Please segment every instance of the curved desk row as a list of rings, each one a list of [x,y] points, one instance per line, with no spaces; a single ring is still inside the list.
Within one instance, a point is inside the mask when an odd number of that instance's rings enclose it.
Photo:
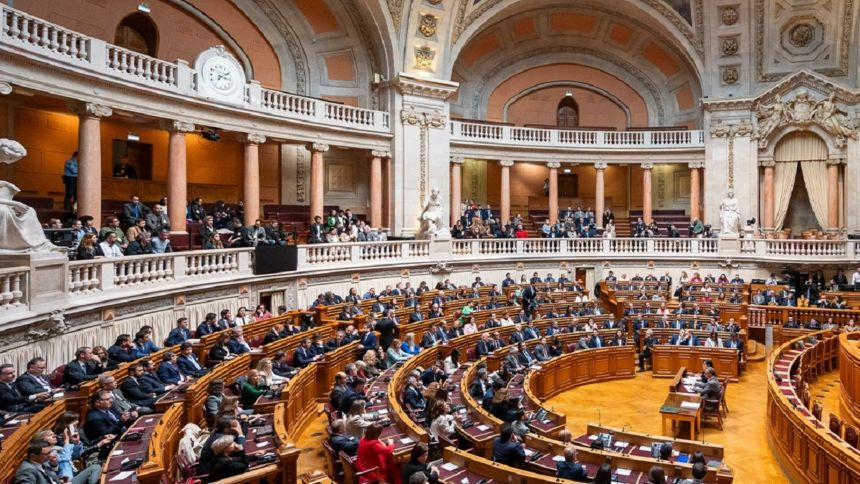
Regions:
[[[860,333],[843,333],[838,336],[839,347],[840,397],[840,407],[845,418],[850,418],[855,426],[860,424]]]
[[[794,375],[810,371],[816,360],[824,358],[835,357],[837,345],[829,345],[820,339],[813,346],[805,335],[791,340],[776,349],[768,361],[768,435],[770,443],[782,465],[790,474],[795,482],[820,482],[843,483],[860,481],[860,453],[822,425],[804,405],[795,387]],[[815,339],[829,336],[829,330],[810,333]],[[828,354],[823,350],[831,346],[834,354]]]

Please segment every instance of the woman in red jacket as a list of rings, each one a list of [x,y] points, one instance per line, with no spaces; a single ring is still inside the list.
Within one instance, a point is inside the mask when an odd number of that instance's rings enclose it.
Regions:
[[[376,468],[376,471],[370,472],[360,478],[359,483],[364,483],[378,480],[387,484],[401,484],[401,472],[394,460],[394,447],[391,439],[387,439],[385,445],[378,439],[384,427],[378,423],[374,424],[366,428],[364,437],[359,441],[355,466],[358,472]]]

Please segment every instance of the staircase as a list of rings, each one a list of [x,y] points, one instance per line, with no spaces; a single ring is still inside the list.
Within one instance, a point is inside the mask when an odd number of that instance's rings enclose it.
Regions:
[[[683,209],[677,210],[658,210],[652,211],[652,217],[657,223],[660,230],[660,236],[666,236],[669,224],[674,224],[680,233],[682,237],[689,237],[689,232],[688,228],[690,219]],[[640,217],[642,217],[642,210],[631,210],[628,221],[622,224],[621,219],[616,218],[616,232],[618,237],[622,237],[620,234],[621,228],[625,227],[629,233],[632,229],[632,224]]]

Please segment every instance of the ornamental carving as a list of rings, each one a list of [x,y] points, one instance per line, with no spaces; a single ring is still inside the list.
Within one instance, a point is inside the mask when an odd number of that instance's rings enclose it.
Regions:
[[[789,32],[789,42],[796,47],[806,47],[813,40],[815,33],[814,27],[808,23],[801,23],[791,28]]]
[[[739,48],[739,43],[737,37],[731,37],[729,38],[723,38],[721,45],[721,51],[724,56],[730,56],[734,55],[738,52]]]
[[[432,69],[433,62],[435,58],[435,50],[427,46],[415,47],[415,67],[419,69],[428,70]]]
[[[737,67],[727,67],[722,69],[721,76],[723,83],[730,85],[737,83],[739,79],[739,73]]]
[[[728,6],[721,8],[720,14],[720,18],[723,25],[729,26],[733,25],[738,21],[739,17],[737,6]]]
[[[6,95],[11,94],[13,90],[11,85],[10,84],[6,82],[0,81],[0,95]]]
[[[429,38],[434,36],[436,32],[438,24],[438,17],[431,14],[421,14],[419,26],[419,32],[425,37]]]
[[[391,15],[394,26],[396,30],[399,30],[400,25],[402,16],[403,0],[388,0],[387,3],[390,15]]]
[[[802,90],[797,92],[794,99],[784,102],[778,99],[773,103],[765,105],[756,104],[755,108],[758,125],[757,139],[761,148],[767,147],[767,138],[777,129],[786,125],[806,126],[812,124],[818,125],[836,138],[837,147],[844,147],[847,138],[857,139],[853,121],[848,117],[847,113],[839,108],[835,101],[835,93],[831,93],[828,98],[817,102],[811,99],[807,91]]]
[[[442,3],[442,0],[427,0],[427,2],[433,5],[438,5]]]

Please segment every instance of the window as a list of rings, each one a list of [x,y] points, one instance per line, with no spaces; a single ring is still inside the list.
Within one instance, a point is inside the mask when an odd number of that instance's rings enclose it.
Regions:
[[[142,13],[136,12],[125,17],[119,24],[116,30],[114,43],[129,50],[153,57],[157,57],[158,40],[158,31],[154,23],[149,16]]]
[[[572,96],[566,96],[558,103],[557,114],[557,126],[562,127],[579,127],[579,115],[578,106]]]

